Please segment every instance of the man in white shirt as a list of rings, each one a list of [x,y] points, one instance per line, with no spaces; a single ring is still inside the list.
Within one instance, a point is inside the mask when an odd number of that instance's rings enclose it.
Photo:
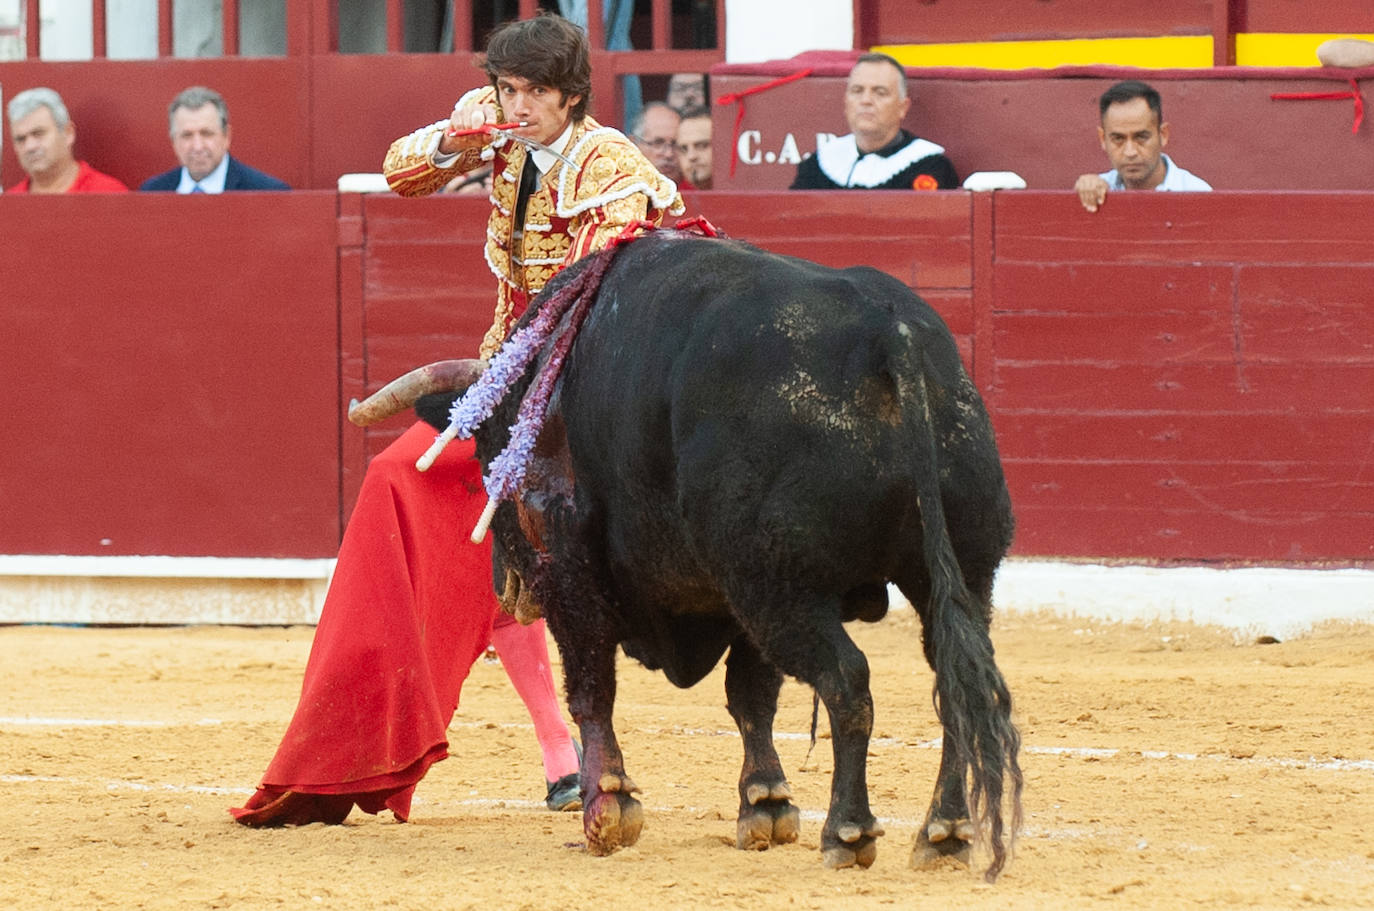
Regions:
[[[1211,191],[1211,185],[1174,163],[1164,152],[1169,136],[1169,124],[1163,121],[1160,95],[1154,88],[1142,82],[1131,80],[1118,83],[1103,93],[1099,100],[1100,120],[1098,131],[1100,143],[1114,169],[1100,174],[1083,174],[1076,180],[1075,189],[1084,207],[1093,213],[1104,203],[1109,190]]]

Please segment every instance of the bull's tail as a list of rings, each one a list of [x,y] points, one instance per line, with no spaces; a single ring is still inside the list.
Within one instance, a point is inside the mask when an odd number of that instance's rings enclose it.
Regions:
[[[953,550],[939,489],[939,456],[936,432],[924,407],[920,423],[925,439],[918,446],[926,460],[926,469],[916,472],[919,481],[919,504],[924,560],[930,582],[926,628],[927,652],[934,670],[934,704],[945,734],[970,772],[965,784],[969,811],[979,833],[986,836],[993,860],[984,876],[992,882],[1003,868],[1021,824],[1022,773],[1018,761],[1020,735],[1011,720],[1011,696],[996,662],[988,628],[989,607],[978,604],[967,586]],[[928,402],[924,379],[917,373],[919,401]],[[1009,825],[1003,814],[1004,800],[1011,810]]]

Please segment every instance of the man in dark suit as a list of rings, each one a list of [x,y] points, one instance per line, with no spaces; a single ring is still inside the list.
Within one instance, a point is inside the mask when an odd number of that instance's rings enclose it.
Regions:
[[[169,127],[172,146],[183,165],[147,180],[138,188],[142,191],[174,191],[178,193],[215,193],[250,190],[286,190],[290,187],[285,182],[241,163],[229,155],[230,129],[227,105],[218,93],[208,88],[196,86],[182,91],[169,105]]]

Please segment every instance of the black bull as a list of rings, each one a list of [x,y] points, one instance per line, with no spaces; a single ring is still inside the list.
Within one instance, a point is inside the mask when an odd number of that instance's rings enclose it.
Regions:
[[[1019,735],[1010,719],[1010,698],[988,635],[994,574],[1011,541],[1013,516],[989,419],[942,319],[904,285],[872,268],[835,270],[729,241],[658,232],[615,251],[559,380],[521,495],[494,514],[494,561],[507,607],[515,589],[541,606],[564,661],[568,704],[585,744],[582,786],[585,831],[591,853],[606,854],[638,840],[643,816],[612,725],[617,647],[682,688],[700,681],[728,651],[725,692],[744,746],[737,842],[744,849],[795,841],[800,821],[771,734],[783,673],[812,686],[827,709],[835,753],[831,800],[820,842],[828,866],[871,865],[881,829],[869,806],[865,761],[873,720],[867,660],[844,630],[846,620],[879,620],[887,610],[887,583],[894,583],[918,610],[944,738],[933,801],[912,853],[915,867],[949,854],[967,861],[971,842],[985,835],[992,855],[988,879],[1000,872],[1020,821]],[[512,393],[478,432],[478,453],[485,466],[505,446],[520,397]],[[442,427],[451,395],[421,400],[421,416]],[[544,301],[591,260],[566,270],[535,302]]]

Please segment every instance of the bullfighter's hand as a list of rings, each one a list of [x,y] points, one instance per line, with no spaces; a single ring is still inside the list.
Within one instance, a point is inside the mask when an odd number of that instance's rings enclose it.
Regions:
[[[479,104],[475,103],[461,104],[456,104],[449,118],[449,131],[462,131],[478,129],[487,124],[495,124],[500,122],[498,109],[493,105],[488,103]],[[451,154],[470,149],[479,149],[490,142],[490,137],[480,133],[461,136],[451,136],[446,131],[439,145],[439,151],[445,154]]]
[[[1096,174],[1084,174],[1077,179],[1074,189],[1085,209],[1090,212],[1095,212],[1105,201],[1109,187],[1106,181]]]

